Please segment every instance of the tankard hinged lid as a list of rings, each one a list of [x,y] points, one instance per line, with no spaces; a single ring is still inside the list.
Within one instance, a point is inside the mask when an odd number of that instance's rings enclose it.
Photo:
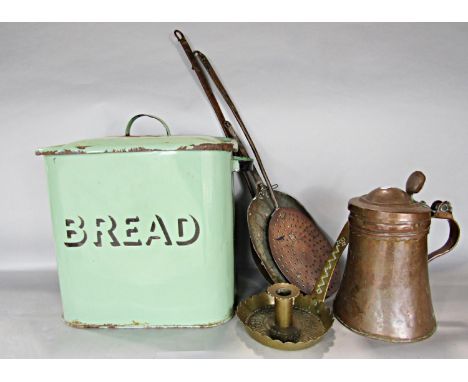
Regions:
[[[348,208],[352,211],[361,211],[366,210],[390,213],[417,214],[427,214],[429,218],[431,211],[430,207],[424,202],[418,202],[413,199],[412,195],[420,191],[425,181],[425,177],[423,173],[419,171],[415,171],[410,176],[406,184],[406,191],[395,187],[380,187],[375,189],[367,194],[353,198],[349,201]]]

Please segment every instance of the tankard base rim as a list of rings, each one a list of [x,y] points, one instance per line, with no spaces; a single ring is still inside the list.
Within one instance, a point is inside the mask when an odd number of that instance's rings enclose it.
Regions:
[[[426,339],[432,336],[436,332],[437,328],[437,324],[435,324],[431,331],[424,335],[412,338],[404,338],[388,336],[368,332],[354,328],[349,325],[343,320],[340,318],[338,314],[334,314],[334,316],[337,320],[339,322],[345,327],[353,332],[371,339],[373,339],[393,343],[412,343],[421,341]]]

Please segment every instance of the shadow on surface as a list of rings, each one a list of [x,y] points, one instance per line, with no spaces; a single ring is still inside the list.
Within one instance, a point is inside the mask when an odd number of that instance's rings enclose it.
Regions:
[[[325,355],[333,345],[335,338],[335,333],[332,327],[319,342],[306,349],[292,351],[280,350],[268,347],[258,342],[249,335],[240,321],[237,321],[236,326],[236,331],[237,335],[245,345],[245,346],[253,351],[258,357],[267,358],[323,358]]]

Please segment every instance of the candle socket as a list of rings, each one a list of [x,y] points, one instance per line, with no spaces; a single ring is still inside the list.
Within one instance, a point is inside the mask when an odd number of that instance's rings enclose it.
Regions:
[[[269,330],[271,338],[279,340],[283,342],[297,342],[300,336],[300,331],[293,326],[293,307],[295,298],[300,295],[300,289],[293,285],[286,283],[279,283],[271,286],[267,289],[267,293],[274,298],[275,304],[275,319]]]

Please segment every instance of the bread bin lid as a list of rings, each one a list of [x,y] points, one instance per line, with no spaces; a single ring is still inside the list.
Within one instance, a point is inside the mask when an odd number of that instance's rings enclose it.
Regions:
[[[129,122],[126,129],[125,136],[107,137],[92,139],[87,139],[73,142],[66,144],[52,146],[41,148],[36,151],[36,155],[60,155],[85,154],[126,153],[161,151],[221,151],[236,152],[238,149],[238,144],[236,140],[224,137],[200,136],[175,136],[171,135],[169,128],[165,122],[159,118],[151,115],[141,114],[132,118]],[[159,136],[130,136],[130,129],[134,121],[141,116],[151,117],[160,121],[166,130],[167,135]]]
[[[82,140],[66,144],[47,147],[36,150],[36,155],[56,155],[79,154],[124,153],[158,151],[196,151],[209,150],[237,152],[237,142],[232,139],[220,137],[200,136],[133,136],[131,137],[109,137],[94,139]]]

